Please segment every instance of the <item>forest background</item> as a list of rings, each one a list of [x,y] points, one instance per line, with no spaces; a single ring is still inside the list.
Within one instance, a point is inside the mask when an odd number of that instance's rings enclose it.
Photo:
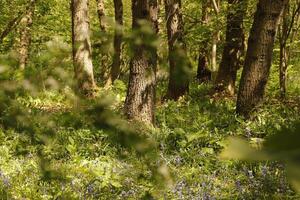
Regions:
[[[0,0],[0,7],[0,114],[0,199],[297,199],[300,182],[299,163],[300,54],[299,50],[300,4],[298,0],[247,0],[210,1],[190,0],[157,1],[151,0],[98,1],[76,0],[71,2],[60,0],[43,1],[35,0]]]

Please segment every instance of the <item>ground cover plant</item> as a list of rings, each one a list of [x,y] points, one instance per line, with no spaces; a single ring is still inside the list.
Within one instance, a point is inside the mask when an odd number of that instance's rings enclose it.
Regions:
[[[300,176],[299,172],[300,140],[300,84],[299,39],[300,5],[299,0],[230,0],[226,1],[212,0],[167,0],[163,1],[149,0],[138,0],[90,1],[86,0],[56,1],[4,1],[0,3],[0,199],[168,199],[172,200],[255,199],[300,199]]]

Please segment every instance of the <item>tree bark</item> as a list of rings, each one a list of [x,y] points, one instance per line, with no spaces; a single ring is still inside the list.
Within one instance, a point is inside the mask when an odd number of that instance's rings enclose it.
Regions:
[[[198,59],[197,76],[196,75],[197,80],[201,83],[207,82],[211,80],[211,71],[210,71],[208,66],[209,66],[208,56],[208,51],[207,47],[209,46],[209,40],[205,37],[204,36],[205,39],[201,42],[200,46]],[[207,26],[208,22],[208,12],[209,4],[208,0],[204,0],[204,1],[202,4],[202,12],[201,23],[203,27]]]
[[[280,38],[279,40],[280,50],[279,69],[279,74],[280,90],[280,94],[282,98],[284,98],[286,94],[286,80],[287,76],[288,60],[288,53],[287,46],[288,32],[289,26],[288,24],[289,6],[287,5],[284,10],[283,14],[282,19],[281,31],[279,31]]]
[[[286,94],[286,84],[287,78],[288,60],[288,51],[285,45],[280,44],[280,52],[279,69],[279,74],[280,90],[280,94],[281,98],[285,98]]]
[[[242,65],[242,55],[243,57],[245,47],[244,42],[245,34],[244,36],[243,21],[244,17],[246,13],[247,0],[228,0],[229,8],[227,16],[226,42],[223,51],[222,59],[220,65],[216,80],[216,91],[221,92],[225,91],[227,93],[231,95],[235,95],[235,86],[237,71]]]
[[[237,113],[247,118],[250,117],[251,113],[263,99],[265,87],[268,80],[270,68],[271,67],[273,50],[275,37],[278,26],[278,22],[281,14],[288,0],[259,0],[256,11],[248,42],[248,48],[245,60],[244,68],[242,74],[239,90],[236,109]]]
[[[169,54],[169,58],[170,72],[168,88],[167,95],[167,99],[177,100],[180,97],[186,94],[189,90],[189,77],[188,73],[189,69],[189,64],[187,61],[186,46],[183,40],[183,22],[181,10],[181,0],[165,0],[165,6],[167,29],[168,40]]]
[[[19,43],[17,47],[18,56],[19,60],[19,68],[23,70],[25,67],[26,66],[29,55],[29,49],[31,41],[31,29],[33,21],[33,18],[35,6],[35,0],[31,0],[31,2],[30,6],[27,10],[25,14],[22,18],[19,25],[20,25],[19,31],[20,35],[20,39]]]
[[[103,83],[107,84],[108,81],[110,76],[109,73],[110,70],[108,65],[109,59],[109,55],[102,45],[102,44],[107,43],[107,41],[106,37],[101,37],[106,40],[102,40],[98,46],[99,46],[100,56],[99,54],[100,60],[100,68],[99,66],[100,72],[100,79],[103,80]],[[107,31],[107,25],[105,11],[105,5],[104,0],[96,0],[97,6],[98,22],[99,20],[100,30],[104,36]]]
[[[120,75],[121,63],[122,40],[123,38],[123,5],[122,0],[114,0],[115,19],[116,25],[114,36],[114,43],[113,41],[114,51],[113,62],[111,68],[111,69],[108,80],[106,84],[106,87],[109,86],[114,83],[115,80],[118,79],[119,75]]]
[[[89,1],[87,0],[71,0],[72,22],[72,34],[73,56],[73,60],[75,72],[75,76],[77,81],[79,94],[90,97],[94,96],[96,85],[94,79],[92,59],[92,52],[90,38],[89,15],[88,9],[88,5]]]
[[[128,118],[131,119],[144,122],[149,124],[154,123],[155,92],[156,80],[156,59],[157,55],[156,51],[156,47],[151,46],[147,40],[152,39],[154,35],[156,35],[158,31],[157,20],[157,0],[132,0],[132,28],[137,34],[135,39],[142,42],[133,42],[133,56],[130,63],[130,68],[129,81],[126,100],[125,103],[125,113]],[[152,33],[143,31],[143,27],[148,25],[151,26]]]
[[[212,37],[212,41],[211,58],[211,74],[212,76],[211,78],[214,82],[216,78],[217,68],[217,47],[219,40],[220,31],[218,26],[217,26],[214,31]],[[215,12],[215,16],[216,14],[217,18],[220,12],[220,4],[219,0],[211,0],[212,5]]]
[[[280,94],[281,98],[285,98],[286,96],[287,78],[287,72],[290,56],[290,47],[289,43],[290,43],[294,42],[294,38],[298,30],[299,25],[300,9],[300,2],[296,3],[294,7],[291,7],[288,3],[286,6],[283,13],[281,26],[279,28],[279,38],[280,52],[279,57],[280,55],[279,62],[279,76]],[[296,26],[298,28],[293,28]]]
[[[100,25],[100,29],[104,32],[106,31],[106,27],[105,14],[105,9],[104,0],[96,0],[97,4],[97,11]]]

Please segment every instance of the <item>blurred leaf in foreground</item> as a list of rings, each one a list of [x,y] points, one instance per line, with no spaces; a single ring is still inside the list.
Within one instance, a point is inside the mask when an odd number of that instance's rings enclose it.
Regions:
[[[221,158],[232,159],[236,159],[252,161],[273,160],[277,160],[285,162],[287,166],[287,170],[290,182],[299,193],[300,191],[300,128],[300,121],[296,121],[293,126],[289,127],[285,127],[276,133],[266,138],[266,139],[262,144],[262,149],[257,147],[261,145],[253,145],[253,140],[249,142],[245,140],[237,138],[228,138],[228,145],[225,149],[221,154]]]

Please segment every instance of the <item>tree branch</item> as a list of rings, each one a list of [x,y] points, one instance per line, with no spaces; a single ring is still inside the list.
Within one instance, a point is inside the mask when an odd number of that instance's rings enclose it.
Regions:
[[[36,0],[31,0],[30,2],[25,9],[25,10],[22,11],[18,13],[18,16],[14,18],[14,19],[9,22],[4,30],[0,35],[0,44],[2,43],[4,38],[18,25],[23,17],[34,3],[35,3]]]

